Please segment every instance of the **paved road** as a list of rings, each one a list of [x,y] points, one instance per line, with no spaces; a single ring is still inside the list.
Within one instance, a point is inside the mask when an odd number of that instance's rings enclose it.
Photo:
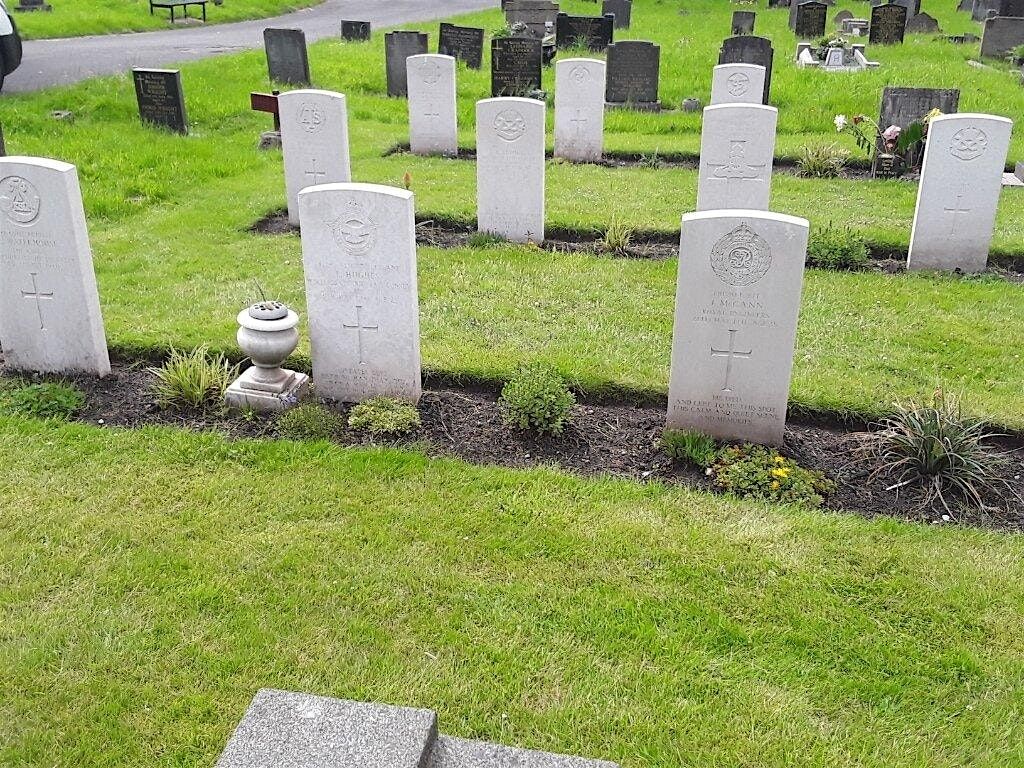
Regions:
[[[74,83],[95,76],[124,72],[134,66],[159,67],[263,46],[262,30],[270,25],[304,29],[308,42],[339,34],[340,19],[368,20],[376,27],[436,19],[498,6],[500,0],[327,0],[317,7],[269,19],[218,25],[187,27],[165,31],[32,41],[25,42],[23,60],[19,69],[8,77],[3,92],[21,92],[32,91],[55,85]],[[436,42],[436,34],[431,34],[431,42]]]

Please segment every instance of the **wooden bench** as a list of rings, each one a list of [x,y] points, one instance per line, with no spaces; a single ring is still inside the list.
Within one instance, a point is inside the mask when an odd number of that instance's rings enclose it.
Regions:
[[[151,15],[153,15],[156,8],[166,9],[170,10],[170,19],[172,23],[175,21],[175,10],[179,8],[183,9],[184,17],[188,19],[188,7],[194,5],[201,6],[202,12],[202,20],[206,23],[206,7],[208,0],[149,0]]]

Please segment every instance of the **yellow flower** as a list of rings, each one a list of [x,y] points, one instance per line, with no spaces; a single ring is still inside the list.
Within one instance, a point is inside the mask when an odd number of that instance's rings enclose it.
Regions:
[[[773,477],[784,479],[788,477],[790,473],[790,469],[786,467],[779,467],[771,470],[770,473]]]
[[[776,464],[783,464],[785,461],[784,457],[780,456],[776,456],[774,460]]]
[[[780,485],[779,481],[773,481],[771,484],[771,489],[774,490],[778,490],[780,486]]]

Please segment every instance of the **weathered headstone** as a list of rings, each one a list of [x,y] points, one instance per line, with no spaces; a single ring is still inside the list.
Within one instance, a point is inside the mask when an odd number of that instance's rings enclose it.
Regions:
[[[878,125],[884,130],[893,125],[905,130],[914,122],[919,122],[935,108],[946,114],[957,113],[960,93],[957,89],[912,88],[888,86],[883,89]],[[913,150],[905,157],[908,164],[915,165],[918,159],[917,151]],[[879,172],[878,158],[876,153],[874,171]]]
[[[848,10],[841,10],[834,16],[834,23],[837,28],[842,28],[843,23],[847,20],[855,18],[854,14]]]
[[[309,86],[311,79],[305,33],[299,29],[286,29],[266,28],[264,32],[264,42],[270,80],[292,85]]]
[[[42,372],[80,371],[105,376],[111,371],[76,166],[49,159],[16,156],[0,159],[0,334],[7,366],[15,370]]]
[[[870,20],[864,19],[851,18],[843,21],[842,26],[842,30],[843,34],[860,37],[868,35],[870,26]]]
[[[543,52],[541,40],[519,37],[492,38],[491,47],[491,79],[493,96],[525,96],[540,89],[542,82]]]
[[[614,27],[617,29],[628,29],[631,24],[631,20],[632,0],[603,0],[602,11],[602,16],[613,15],[615,18]]]
[[[457,151],[456,68],[455,59],[450,56],[434,54],[422,54],[407,58],[408,74],[408,104],[411,150],[414,154],[456,156]]]
[[[765,67],[765,86],[762,100],[764,104],[769,104],[774,51],[770,39],[751,35],[746,36],[735,36],[724,40],[719,52],[718,64],[741,63],[747,63],[759,65]]]
[[[974,0],[972,8],[972,18],[974,21],[983,22],[992,16],[998,15],[999,11],[999,0]]]
[[[920,13],[920,0],[890,0],[888,1],[894,4],[901,5],[907,10],[907,20]]]
[[[748,35],[753,34],[756,20],[756,13],[749,11],[734,11],[732,15],[732,24],[731,35]]]
[[[638,110],[651,111],[659,109],[660,47],[648,41],[629,40],[609,45],[607,57],[607,75],[605,100],[609,105],[623,106]]]
[[[981,55],[986,57],[1003,58],[1009,53],[1019,47],[1024,45],[1024,17],[992,17],[985,22],[981,48]]]
[[[303,190],[298,199],[303,224],[301,233],[314,383],[318,395],[343,402],[358,402],[381,395],[417,402],[422,393],[414,208],[414,194],[405,190],[370,184],[331,184]]]
[[[545,102],[520,98],[493,98],[477,102],[477,218],[479,231],[494,234],[514,242],[542,242],[544,238],[545,182]]]
[[[341,39],[348,41],[365,41],[371,39],[371,23],[367,21],[357,21],[343,20],[341,23]]]
[[[614,35],[614,16],[593,17],[587,16],[573,16],[563,13],[559,13],[556,20],[556,45],[560,48],[566,48],[581,45],[596,51],[604,50],[612,43]]]
[[[765,68],[758,65],[740,63],[719,65],[714,68],[712,81],[711,104],[744,103],[761,104],[763,95],[765,72]]]
[[[447,23],[440,23],[438,54],[450,56],[462,61],[471,69],[480,69],[482,65],[483,53],[484,32],[483,28],[463,27]]]
[[[1007,17],[1012,17],[1019,18],[1024,17],[1024,0],[999,0],[996,11],[996,16]]]
[[[920,34],[939,34],[941,30],[936,19],[927,13],[919,13],[909,19],[906,28],[906,32]]]
[[[980,114],[941,115],[931,121],[918,194],[908,259],[908,269],[958,270],[971,273],[983,271],[986,266],[1013,122],[1007,118]]]
[[[289,219],[291,225],[299,225],[298,193],[306,187],[330,183],[347,182],[351,180],[346,97],[342,94],[323,90],[301,89],[284,93],[278,97]]]
[[[428,53],[428,34],[415,31],[393,31],[385,34],[385,48],[387,91],[388,97],[404,97],[408,94],[407,81],[407,70],[406,59],[411,56]]]
[[[559,60],[556,65],[554,148],[554,156],[577,162],[597,162],[602,158],[605,100],[606,63],[600,60],[581,58]]]
[[[180,74],[179,70],[133,68],[132,72],[140,117],[143,122],[164,127],[181,134],[188,134],[188,123]]]
[[[559,12],[559,4],[550,0],[510,0],[503,6],[508,25],[519,24],[524,24],[531,36],[537,39],[541,39],[547,34],[554,33],[557,16]]]
[[[783,440],[809,230],[808,221],[780,214],[757,211],[735,210],[689,214],[682,216],[667,424],[667,428],[693,430],[721,439],[780,445]]]
[[[803,2],[797,6],[794,32],[800,39],[817,39],[823,36],[826,28],[828,6],[823,3],[812,0],[808,2]]]
[[[730,208],[768,211],[771,185],[778,112],[776,108],[759,104],[720,104],[705,108],[703,116],[696,211]]]
[[[869,44],[874,45],[901,44],[904,39],[907,20],[907,7],[893,3],[872,7],[869,34]]]

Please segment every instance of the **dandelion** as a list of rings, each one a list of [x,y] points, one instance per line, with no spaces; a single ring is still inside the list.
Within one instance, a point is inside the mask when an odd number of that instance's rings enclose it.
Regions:
[[[834,122],[837,132],[841,132],[847,127],[848,123],[847,117],[841,114],[834,117]]]

